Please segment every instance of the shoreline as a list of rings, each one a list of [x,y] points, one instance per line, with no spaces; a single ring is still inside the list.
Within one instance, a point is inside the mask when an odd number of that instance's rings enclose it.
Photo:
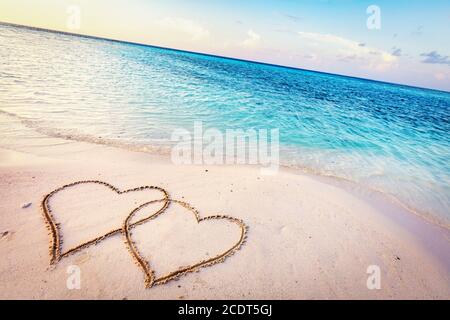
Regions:
[[[41,127],[36,120],[32,120],[0,109],[0,114],[10,118],[15,119],[20,122],[20,125],[32,130],[39,134],[52,139],[78,143],[94,144],[95,145],[120,149],[125,151],[136,152],[150,155],[154,157],[160,158],[164,161],[170,161],[170,150],[171,146],[163,144],[159,145],[150,145],[142,143],[134,144],[128,142],[105,138],[66,132],[61,129],[56,129]],[[331,183],[338,185],[349,185],[348,190],[364,188],[366,192],[377,193],[384,197],[384,201],[392,201],[410,213],[428,222],[435,224],[450,231],[450,220],[437,214],[426,211],[413,207],[387,191],[375,188],[349,178],[336,175],[323,173],[318,170],[308,167],[300,165],[291,165],[280,163],[278,168],[296,174],[304,174],[314,178],[327,180]],[[246,166],[259,168],[259,165],[243,165]],[[13,147],[11,150],[17,151]],[[230,167],[235,165],[226,165]]]
[[[258,168],[249,166],[173,166],[165,157],[108,146],[83,142],[63,141],[53,138],[55,144],[31,148],[29,153],[0,149],[0,192],[5,200],[1,204],[1,232],[9,231],[1,240],[0,252],[5,258],[0,264],[0,282],[2,286],[2,298],[10,299],[21,298],[75,299],[82,298],[142,299],[157,298],[166,299],[245,298],[328,299],[353,298],[357,299],[402,298],[450,299],[450,232],[387,201],[363,190],[354,190],[325,177],[315,177],[299,171],[283,168],[273,177],[260,175]],[[149,289],[144,289],[142,273],[132,262],[118,236],[70,257],[49,269],[47,248],[48,240],[39,206],[39,202],[44,194],[66,183],[95,178],[125,189],[153,183],[168,190],[172,197],[188,202],[200,211],[201,216],[219,212],[241,219],[249,226],[248,241],[241,250],[224,262],[183,277],[179,281]],[[137,230],[140,243],[144,243],[167,265],[177,264],[178,257],[171,252],[159,253],[160,243]],[[84,281],[81,290],[69,290],[65,287],[67,275],[65,268],[71,264],[80,265]],[[381,290],[368,290],[366,268],[374,264],[380,266],[382,274]],[[160,239],[169,238],[177,242],[181,236],[169,234],[174,221],[161,219],[161,229],[153,230]],[[98,227],[90,225],[94,217],[84,216],[73,227],[95,233]],[[200,252],[184,253],[183,259],[192,263]],[[83,199],[90,193],[82,193],[83,197],[73,196],[68,198],[69,205]],[[186,251],[196,251],[202,244],[211,242],[207,237]],[[227,239],[228,233],[218,230],[219,239]],[[68,242],[75,244],[80,242],[69,233]],[[101,216],[108,213],[99,207],[96,212]],[[22,204],[32,202],[31,208],[23,209]],[[72,218],[66,217],[64,221],[71,224]],[[124,270],[119,275],[114,269]],[[271,284],[261,279],[271,279]]]

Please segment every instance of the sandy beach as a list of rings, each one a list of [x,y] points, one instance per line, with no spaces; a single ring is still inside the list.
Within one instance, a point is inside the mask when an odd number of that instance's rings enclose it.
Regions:
[[[420,2],[382,1],[372,4],[359,1],[213,1],[24,1],[0,0],[0,300],[154,300],[145,313],[163,313],[171,316],[200,318],[217,315],[276,316],[285,313],[304,314],[305,300],[413,300],[414,308],[398,308],[418,314],[419,300],[450,300],[450,67],[450,44],[441,40],[449,33],[450,1]],[[313,305],[314,314],[327,310],[335,315],[340,307],[322,308]],[[135,307],[103,308],[118,315]],[[292,300],[280,304],[273,300]]]
[[[0,298],[5,299],[227,299],[405,299],[450,299],[450,231],[413,214],[386,199],[348,188],[338,182],[282,168],[276,175],[262,175],[257,166],[175,166],[165,157],[94,144],[54,139],[54,143],[19,151],[0,149],[0,230]],[[220,214],[240,219],[248,226],[248,238],[242,247],[224,261],[183,276],[177,280],[146,289],[142,270],[134,262],[120,232],[98,243],[64,258],[50,267],[49,243],[50,239],[40,204],[44,196],[59,187],[79,180],[97,180],[106,182],[121,190],[151,185],[156,185],[168,191],[170,198],[187,202],[198,210],[201,217]],[[158,217],[134,228],[131,232],[133,240],[158,277],[217,255],[231,247],[240,237],[240,229],[228,221],[211,220],[198,223],[187,209],[174,203]],[[55,195],[51,201],[54,217],[60,225],[64,251],[122,225],[130,210],[145,202],[163,198],[161,192],[154,190],[117,194],[101,185],[85,184],[71,187]],[[369,290],[367,284],[369,266],[378,266],[381,272],[380,289]],[[80,289],[68,289],[67,282],[73,266],[80,270]],[[138,212],[136,219],[153,213],[161,203],[155,203]]]

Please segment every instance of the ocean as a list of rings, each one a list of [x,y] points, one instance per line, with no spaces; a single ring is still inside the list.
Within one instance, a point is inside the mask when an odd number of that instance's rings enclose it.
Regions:
[[[14,136],[25,134],[12,125],[18,121],[29,128],[51,136],[151,150],[162,150],[171,146],[171,133],[178,128],[192,129],[194,121],[201,121],[206,128],[231,129],[280,129],[280,164],[314,173],[352,181],[359,186],[380,191],[396,199],[412,210],[434,218],[448,225],[450,220],[450,93],[296,69],[267,65],[161,48],[64,34],[0,24],[0,147],[14,148]]]

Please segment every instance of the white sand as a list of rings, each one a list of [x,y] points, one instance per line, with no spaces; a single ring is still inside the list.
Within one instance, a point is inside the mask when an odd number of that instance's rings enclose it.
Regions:
[[[284,298],[288,299],[405,298],[450,299],[450,231],[428,222],[386,201],[348,191],[337,184],[284,169],[274,176],[261,176],[258,168],[241,166],[173,166],[168,159],[104,146],[70,142],[49,147],[30,148],[31,154],[0,149],[0,233],[4,233],[0,239],[0,299],[30,298],[53,299],[107,298],[120,299],[197,299]],[[58,187],[74,181],[98,179],[112,184],[123,190],[144,185],[158,185],[168,190],[172,198],[187,201],[199,210],[202,216],[221,213],[242,219],[249,227],[248,240],[239,251],[224,262],[180,278],[167,284],[145,289],[143,273],[133,262],[120,234],[60,261],[55,267],[49,267],[48,236],[40,206],[43,196]],[[142,254],[149,259],[158,276],[215,255],[232,245],[239,235],[239,229],[228,223],[214,221],[200,224],[184,209],[175,205],[156,219],[134,229],[133,236]],[[161,198],[157,191],[119,195],[97,185],[81,185],[57,194],[53,200],[54,216],[60,222],[64,239],[63,250],[120,226],[130,210],[143,201]],[[67,267],[75,264],[81,269],[81,289],[69,290],[66,285]],[[378,264],[381,271],[381,290],[367,289],[367,267]],[[31,201],[29,209],[21,207]]]

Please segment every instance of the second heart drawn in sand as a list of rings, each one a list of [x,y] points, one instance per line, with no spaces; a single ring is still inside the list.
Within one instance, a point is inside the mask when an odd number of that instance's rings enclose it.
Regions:
[[[46,224],[50,232],[51,239],[50,248],[50,263],[55,264],[61,259],[82,250],[91,245],[96,244],[118,233],[122,233],[125,239],[125,242],[130,253],[144,273],[145,277],[145,284],[147,288],[151,287],[155,285],[164,284],[181,276],[199,270],[200,268],[210,266],[222,262],[228,257],[234,254],[242,245],[245,241],[246,237],[247,227],[242,220],[226,215],[217,215],[201,217],[198,211],[188,203],[170,198],[168,192],[163,188],[156,186],[144,186],[132,189],[122,191],[108,183],[96,180],[87,180],[85,181],[78,181],[61,187],[51,192],[45,196],[42,202],[42,207]],[[224,251],[212,257],[175,270],[159,277],[155,277],[155,273],[150,266],[150,262],[143,257],[132,238],[131,229],[148,221],[155,219],[165,211],[171,203],[179,205],[191,212],[198,223],[205,221],[224,220],[237,225],[240,229],[239,239],[230,247]],[[163,194],[163,198],[145,202],[134,208],[125,219],[121,227],[117,228],[78,245],[62,253],[62,246],[60,224],[57,223],[49,203],[52,197],[61,191],[81,184],[96,184],[104,186],[112,190],[118,195],[145,190],[157,190]],[[135,222],[132,222],[133,217],[141,210],[155,203],[161,203],[161,207],[151,214],[146,216]]]

